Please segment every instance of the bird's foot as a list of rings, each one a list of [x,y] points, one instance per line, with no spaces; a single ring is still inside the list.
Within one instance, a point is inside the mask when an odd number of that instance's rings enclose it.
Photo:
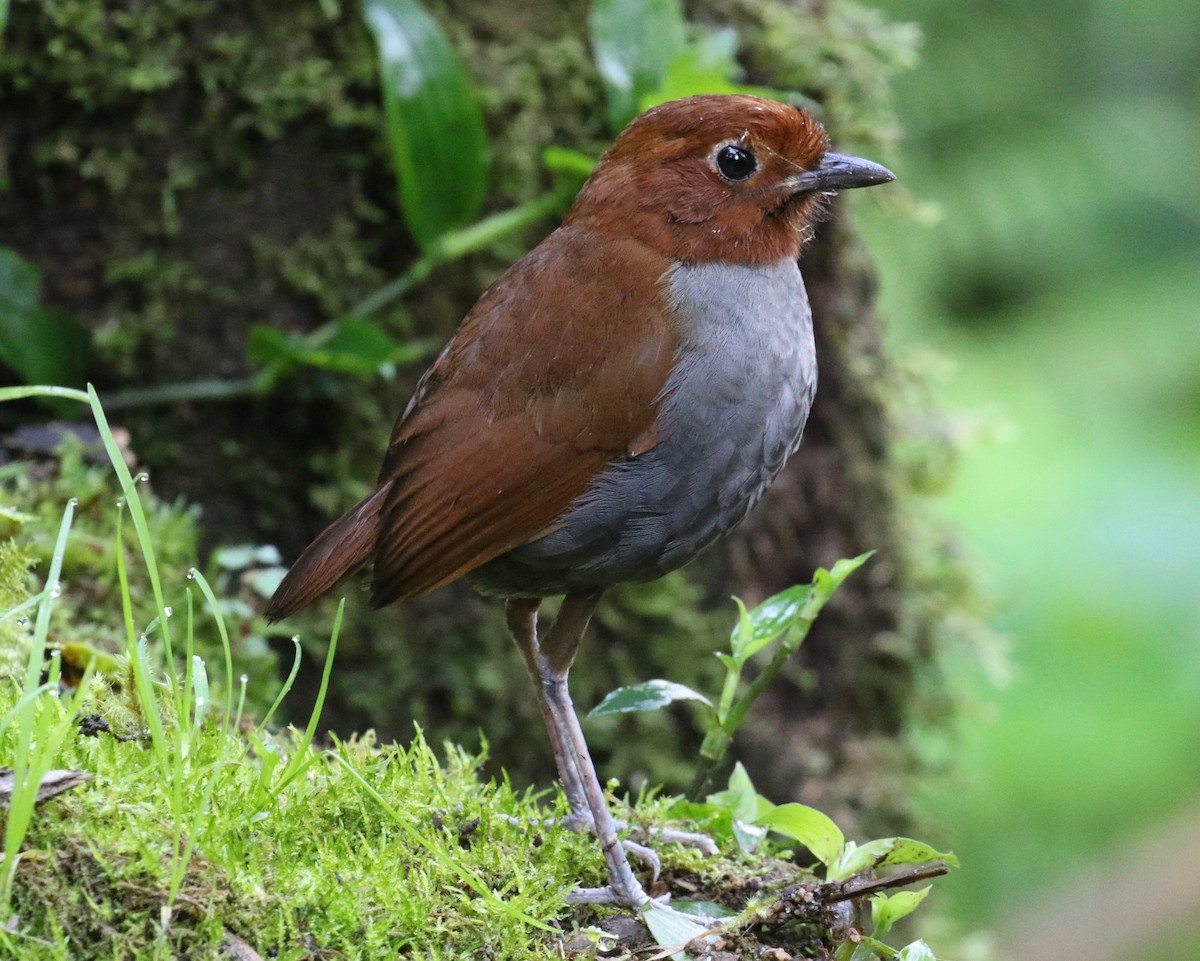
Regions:
[[[658,841],[692,847],[708,857],[714,857],[719,853],[716,844],[705,834],[658,827],[645,828],[639,825],[630,826],[627,822],[614,819],[614,825],[618,831],[627,831],[634,837],[621,838],[621,845],[630,856],[634,857],[652,871],[652,880],[657,880],[661,872],[661,860],[655,850],[633,838]],[[589,812],[583,811],[570,814],[560,819],[551,818],[533,822],[542,827],[560,827],[574,831],[595,833],[594,820]],[[622,903],[605,897],[605,892],[610,891],[611,885],[604,888],[580,889],[576,893],[584,899],[572,903]],[[520,819],[508,818],[514,825],[522,823]]]
[[[644,827],[640,825],[631,825],[627,822],[619,819],[614,819],[614,825],[618,831],[628,831],[630,837],[623,842],[627,850],[641,858],[640,851],[648,851],[653,855],[651,850],[633,839],[670,843],[695,848],[708,857],[715,857],[719,852],[715,842],[705,834],[660,827]],[[562,819],[559,823],[570,830],[595,832],[594,820],[588,811],[574,812]]]
[[[566,896],[566,903],[573,905],[611,905],[639,910],[652,905],[665,904],[669,897],[654,899],[649,897],[639,883],[635,879],[631,887],[613,884],[595,888],[576,888]]]

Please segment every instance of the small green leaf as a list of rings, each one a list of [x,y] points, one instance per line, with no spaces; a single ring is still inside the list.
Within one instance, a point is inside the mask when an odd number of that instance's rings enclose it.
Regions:
[[[953,854],[940,852],[924,842],[902,837],[895,837],[874,840],[860,846],[849,843],[836,863],[830,866],[828,877],[832,879],[843,879],[870,868],[908,864],[922,864],[936,860],[944,860],[947,864],[957,867],[959,862]]]
[[[710,795],[705,799],[713,806],[730,812],[735,819],[754,823],[759,810],[758,796],[742,763],[737,761],[731,773],[727,789]]]
[[[820,568],[815,572],[811,594],[800,615],[810,620],[814,619],[824,605],[841,585],[848,576],[859,568],[873,555],[875,551],[869,551],[854,558],[838,560],[829,571]]]
[[[836,862],[828,866],[827,880],[840,880],[851,876],[873,866],[891,850],[893,838],[877,839],[859,846],[854,841],[848,841]]]
[[[833,864],[839,857],[845,845],[844,834],[829,817],[816,809],[794,802],[777,806],[764,817],[758,820],[759,824],[802,843],[825,865]]]
[[[955,855],[949,852],[940,852],[924,842],[902,837],[888,839],[891,843],[890,848],[884,856],[876,862],[876,867],[910,864],[922,864],[935,860],[942,860],[952,866],[957,867],[959,863]]]
[[[883,936],[898,921],[910,914],[928,894],[932,887],[931,885],[915,891],[902,891],[889,895],[881,892],[871,897],[871,911],[875,937]]]
[[[875,958],[879,958],[891,961],[897,957],[897,952],[886,944],[872,937],[862,936],[856,945],[853,941],[847,941],[842,944],[835,955],[835,961],[870,961]]]
[[[664,948],[681,948],[698,937],[709,935],[709,931],[712,926],[671,908],[653,905],[642,914],[642,918],[657,944]],[[679,961],[685,961],[689,956],[681,950],[671,956]]]
[[[364,13],[377,45],[389,139],[405,223],[422,250],[429,251],[446,231],[467,224],[477,215],[486,193],[490,156],[476,88],[455,56],[442,30],[415,0],[364,0]]]
[[[341,372],[361,375],[388,374],[393,364],[410,362],[426,354],[426,345],[419,342],[398,342],[368,320],[352,316],[340,318],[321,338],[292,336],[261,324],[252,326],[247,339],[247,357],[252,363],[275,369],[276,374],[301,364]]]
[[[643,97],[660,86],[671,62],[685,47],[685,25],[681,3],[677,0],[594,0],[590,18],[590,31],[596,64],[607,91],[610,123],[614,132],[621,130],[639,111]]]
[[[743,662],[784,632],[793,623],[810,596],[812,589],[809,585],[796,585],[769,598],[747,613],[740,599],[734,598],[739,607],[739,622],[731,637],[731,649],[736,657]]]
[[[680,700],[691,700],[700,702],[711,708],[711,702],[702,694],[684,685],[661,679],[655,679],[631,686],[619,688],[609,693],[587,715],[592,717],[618,713],[654,711]]]
[[[896,957],[896,961],[937,961],[933,953],[926,943],[922,939],[909,944],[900,950]]]
[[[734,818],[731,823],[734,838],[740,850],[748,854],[753,853],[766,838],[768,834],[767,829],[744,821],[740,819]]]
[[[678,900],[673,899],[670,903],[675,910],[701,919],[719,920],[736,916],[735,912],[716,902],[702,901]]]
[[[78,385],[83,382],[89,339],[87,331],[69,315],[62,312],[44,309],[37,303],[41,277],[38,268],[9,248],[0,247],[0,361],[17,373],[25,383],[38,384]]]
[[[732,82],[740,71],[736,61],[737,35],[733,28],[706,31],[676,53],[669,63],[658,86],[642,97],[639,108],[644,109],[669,100],[699,94],[725,94],[750,93],[785,100],[785,95],[762,88],[746,86]]]

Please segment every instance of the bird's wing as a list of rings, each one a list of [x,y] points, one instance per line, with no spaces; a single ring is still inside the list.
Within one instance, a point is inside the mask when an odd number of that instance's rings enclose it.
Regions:
[[[606,464],[653,448],[659,401],[674,362],[678,340],[664,306],[662,283],[669,263],[633,241],[607,241],[603,258],[587,246],[592,236],[566,226],[487,290],[425,377],[393,433],[378,484],[387,491],[375,544],[373,602],[381,605],[447,584],[503,553],[549,532],[570,504]]]

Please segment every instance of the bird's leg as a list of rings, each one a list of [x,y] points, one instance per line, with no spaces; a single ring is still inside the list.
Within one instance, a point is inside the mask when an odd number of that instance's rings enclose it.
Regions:
[[[649,899],[631,869],[596,773],[568,691],[567,678],[581,639],[600,596],[600,591],[567,595],[553,624],[540,643],[536,631],[537,600],[511,599],[506,608],[509,628],[522,652],[537,689],[563,785],[574,815],[581,815],[588,820],[600,844],[609,872],[609,884],[601,889],[577,889],[567,899],[573,903],[615,903],[630,907],[642,907]]]
[[[505,610],[508,629],[525,662],[535,687],[537,698],[550,737],[551,745],[562,786],[573,815],[585,815],[590,821],[590,814],[582,783],[576,768],[571,751],[563,741],[561,729],[556,724],[547,700],[537,664],[540,651],[537,633],[537,614],[541,599],[522,599],[509,599]]]

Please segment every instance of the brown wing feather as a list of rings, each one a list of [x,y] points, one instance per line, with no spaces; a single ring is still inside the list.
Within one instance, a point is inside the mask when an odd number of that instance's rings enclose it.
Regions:
[[[331,524],[314,540],[290,569],[275,591],[265,613],[270,622],[282,620],[323,594],[346,576],[364,565],[370,558],[375,548],[379,519],[389,488],[381,487]]]
[[[425,378],[393,434],[379,482],[389,486],[377,533],[373,602],[381,605],[444,585],[505,552],[546,533],[604,465],[652,447],[659,398],[674,362],[677,343],[661,301],[661,281],[670,262],[633,241],[611,241],[602,259],[589,246],[595,235],[565,226],[488,289]]]

